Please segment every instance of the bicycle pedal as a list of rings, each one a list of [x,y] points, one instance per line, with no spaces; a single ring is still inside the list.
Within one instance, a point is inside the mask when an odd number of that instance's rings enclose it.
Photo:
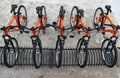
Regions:
[[[80,34],[80,32],[77,33]]]
[[[20,31],[21,35],[23,32],[24,31]]]
[[[45,31],[41,31],[43,32],[44,35],[45,33]]]
[[[74,38],[74,35],[71,35],[68,37],[73,38]]]

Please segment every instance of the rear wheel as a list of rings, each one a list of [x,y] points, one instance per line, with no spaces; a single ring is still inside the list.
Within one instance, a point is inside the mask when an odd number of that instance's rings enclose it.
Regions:
[[[99,8],[97,8],[94,14],[93,25],[94,23],[94,28],[99,30],[101,28],[103,21],[103,17],[102,17],[104,14],[103,10],[100,6]]]
[[[25,7],[26,6],[21,5],[18,9],[18,25],[21,26],[27,26],[27,11]]]
[[[42,25],[45,26],[46,26],[47,20],[47,15],[45,6],[42,6]]]
[[[116,64],[117,60],[117,50],[115,44],[111,43],[113,42],[108,39],[105,39],[102,44],[101,50],[102,54],[103,60],[106,66],[111,67],[112,67]]]
[[[17,60],[18,60],[18,54],[19,52],[17,40],[15,38],[11,38],[7,43],[4,50],[4,62],[6,66],[10,68],[14,66],[15,65]]]
[[[59,68],[61,64],[62,58],[62,41],[60,40],[58,40],[56,44],[56,50],[55,48],[56,56],[56,67]]]
[[[78,65],[82,68],[86,66],[87,60],[87,55],[88,51],[87,42],[86,44],[85,40],[81,39],[78,41],[77,47],[76,51],[77,49],[77,57]]]
[[[41,42],[39,38],[38,37],[35,43],[33,43],[33,59],[35,68],[39,68],[41,66],[42,62],[42,47]]]
[[[76,17],[78,14],[78,7],[76,6],[75,5],[72,9],[70,19],[70,26],[72,27],[77,25],[77,22]]]

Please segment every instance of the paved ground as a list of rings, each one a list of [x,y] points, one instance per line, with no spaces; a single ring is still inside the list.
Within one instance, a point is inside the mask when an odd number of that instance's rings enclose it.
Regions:
[[[36,69],[33,67],[21,67],[7,68],[3,66],[0,66],[0,78],[120,78],[120,70],[116,67],[112,68],[102,67],[87,67],[83,68],[75,67],[64,67],[58,68],[60,69],[54,67],[54,68],[51,69],[47,67],[43,67],[38,69]]]

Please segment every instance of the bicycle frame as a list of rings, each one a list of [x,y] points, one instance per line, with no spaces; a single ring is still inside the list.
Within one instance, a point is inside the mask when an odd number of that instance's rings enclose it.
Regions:
[[[100,28],[100,31],[103,32],[108,32],[112,34],[114,35],[112,36],[116,36],[116,35],[118,31],[118,30],[115,25],[111,18],[110,19],[109,15],[104,14],[104,15],[96,18],[96,20],[98,20],[98,18],[102,19],[102,17],[104,21],[102,23],[102,28]],[[114,27],[114,29],[103,29],[104,27],[104,25],[106,22],[107,19]],[[95,22],[99,23],[98,22],[98,21]],[[103,20],[99,20],[101,21]]]
[[[61,29],[64,27],[64,18],[61,18],[59,15],[57,18],[57,25],[59,25],[58,31],[60,32],[61,36],[64,36],[64,30]]]
[[[86,27],[84,23],[81,18],[72,17],[72,19],[75,19],[73,20],[72,21],[72,22],[74,25],[74,20],[78,20],[77,21],[77,26],[81,26],[85,29],[83,30],[81,30],[77,28],[75,28],[75,31],[80,32],[85,32],[85,35],[88,36],[89,35],[89,31]]]
[[[15,13],[15,15],[14,13],[7,25],[7,27],[11,26],[14,22],[15,21],[16,22],[16,26],[19,26],[18,22],[18,17],[23,18],[27,18],[21,15],[17,16],[19,15]],[[20,31],[20,28],[19,27],[17,28],[11,29],[10,32]],[[9,33],[8,29],[8,28],[4,30],[4,35],[8,35],[8,31]],[[25,22],[23,21],[25,20],[22,20],[22,24],[23,26]]]
[[[42,19],[46,19],[48,17],[44,16],[42,18],[38,18],[38,19],[34,27],[35,28],[39,27],[39,25],[42,26],[46,26],[44,25],[42,25]],[[32,33],[34,37],[38,31],[39,30],[33,30]],[[44,21],[45,23],[46,24],[46,21]]]

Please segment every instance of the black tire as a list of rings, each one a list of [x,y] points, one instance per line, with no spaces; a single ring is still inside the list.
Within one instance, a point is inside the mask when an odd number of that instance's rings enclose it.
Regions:
[[[88,46],[86,42],[83,38],[79,39],[78,43],[77,43],[77,48],[76,49],[77,52],[76,53],[78,53],[76,54],[78,64],[82,68],[86,66],[87,63],[87,56],[89,55],[87,54],[88,53]],[[84,51],[82,52],[82,50]],[[84,53],[84,54],[83,54]]]
[[[111,39],[105,39],[102,44],[101,48],[102,56],[104,62],[107,67],[112,67],[116,64],[117,60],[117,49],[115,45],[115,43],[114,45],[112,41],[109,40]]]
[[[62,41],[60,40],[58,40],[56,44],[55,52],[56,54],[56,60],[55,58],[56,63],[56,67],[59,68],[61,64],[62,60],[62,52],[63,48],[62,45]]]
[[[24,5],[20,5],[19,9],[18,7],[18,13],[17,11],[18,15],[18,25],[21,26],[25,26],[26,28],[27,24],[27,11]],[[22,15],[22,18],[20,18],[20,15]],[[24,21],[24,25],[23,23]]]
[[[4,61],[5,65],[9,68],[12,68],[16,63],[18,59],[19,51],[18,43],[16,39],[15,38],[11,38],[9,41],[9,44],[6,44],[4,50]],[[11,55],[12,55],[12,56],[11,57]]]
[[[70,25],[72,27],[77,25],[77,20],[74,19],[74,21],[73,20],[72,17],[74,17],[75,18],[78,15],[78,7],[77,6],[75,6],[72,8],[72,11],[71,11],[71,16],[70,16]],[[74,12],[76,12],[75,15]],[[73,23],[74,22],[74,23]]]
[[[96,20],[96,17],[103,16],[104,15],[104,12],[103,9],[100,7],[96,9],[95,13],[94,13],[93,24],[94,24],[94,28],[100,30],[101,27],[103,22],[103,18],[98,19],[98,21]],[[98,14],[98,15],[97,14]],[[97,23],[98,22],[98,23]]]
[[[41,41],[38,37],[35,43],[33,43],[33,60],[35,68],[39,68],[41,66],[42,62],[42,46]]]
[[[46,26],[47,22],[47,15],[45,6],[42,6],[42,16],[46,17],[44,18],[42,18],[42,25],[45,26]]]

